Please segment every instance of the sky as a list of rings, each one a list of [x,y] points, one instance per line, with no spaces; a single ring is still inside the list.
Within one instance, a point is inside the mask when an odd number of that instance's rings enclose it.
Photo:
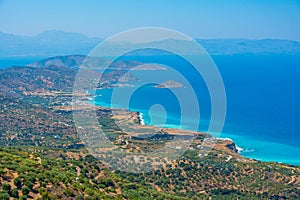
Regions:
[[[300,0],[0,0],[0,31],[20,35],[35,35],[46,30],[61,30],[69,32],[77,32],[92,37],[96,37],[105,38],[123,31],[134,28],[147,27],[160,27],[173,29],[184,33],[194,38],[237,38],[260,39],[268,38],[279,39],[286,39],[300,41]]]

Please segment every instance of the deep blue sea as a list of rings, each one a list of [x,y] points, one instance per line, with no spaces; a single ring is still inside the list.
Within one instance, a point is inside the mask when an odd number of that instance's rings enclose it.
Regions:
[[[37,56],[27,57],[22,56],[18,57],[8,57],[0,58],[0,69],[2,68],[6,68],[12,66],[23,66],[32,63],[36,61],[38,61],[46,57],[44,56]]]
[[[267,55],[262,56],[254,55],[231,55],[227,56],[212,56],[222,76],[226,91],[227,101],[227,111],[226,120],[220,138],[230,138],[235,142],[237,146],[243,149],[240,153],[244,156],[264,161],[274,161],[300,165],[300,55]],[[124,99],[121,95],[112,97],[111,95],[116,89],[97,90],[96,104],[109,107],[130,108],[128,109],[142,112],[146,123],[152,125],[174,127],[189,129],[189,124],[193,124],[193,120],[199,120],[193,116],[183,116],[187,119],[184,125],[179,127],[181,118],[180,103],[174,94],[168,89],[160,89],[152,87],[153,85],[149,84],[138,88],[134,88],[134,92],[129,97],[125,97],[133,89],[129,87],[123,87],[117,89],[120,94],[124,93]],[[130,59],[151,63],[158,63],[170,66],[188,79],[197,94],[200,106],[200,121],[199,131],[207,131],[211,113],[211,104],[208,91],[202,79],[189,67],[189,63],[175,56],[158,56],[152,57],[140,56],[138,57],[131,57]],[[174,77],[166,70],[162,71],[130,71],[137,77],[142,79],[154,76],[158,83],[168,76]],[[165,108],[163,109],[157,105],[154,110],[152,106],[158,104]],[[174,90],[184,91],[183,87]]]

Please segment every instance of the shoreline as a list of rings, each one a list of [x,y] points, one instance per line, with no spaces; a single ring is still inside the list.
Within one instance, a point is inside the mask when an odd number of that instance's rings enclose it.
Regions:
[[[141,125],[146,125],[144,120],[143,117],[143,113],[139,112],[138,113],[139,121]]]
[[[238,144],[243,143],[243,146],[239,146],[237,145],[236,144],[237,148],[241,148],[239,152],[240,155],[247,158],[252,159],[254,159],[263,162],[272,162],[281,163],[289,165],[300,166],[300,160],[297,160],[297,156],[295,155],[299,155],[300,151],[299,147],[292,146],[287,144],[270,141],[268,141],[260,140],[244,136],[236,135],[231,135],[227,133],[224,133],[224,137],[219,139],[229,139],[238,143]],[[286,155],[286,152],[294,152],[294,156],[290,157]],[[275,152],[280,152],[280,154],[276,154]]]
[[[234,144],[238,154],[246,159],[248,159],[263,162],[274,162],[282,164],[298,166],[300,166],[300,162],[296,160],[281,158],[283,159],[269,157],[265,157],[259,154],[259,153],[255,155],[246,155],[253,152],[256,152],[254,147],[252,148],[241,146],[236,144],[236,140],[230,137],[215,137],[213,133],[202,131],[197,131],[199,132],[203,132],[210,135],[215,139],[220,140],[225,140],[230,141]],[[135,111],[139,113],[138,117],[140,118],[140,124],[144,126],[151,126],[155,128],[159,128],[174,129],[185,131],[192,131],[187,129],[183,129],[175,125],[165,126],[157,126],[153,124],[146,124],[143,115],[145,114],[141,113],[143,112]],[[91,101],[87,102],[97,107],[101,107],[107,109],[116,109],[118,108],[113,108],[108,105],[104,104],[101,104],[101,102]],[[259,143],[265,143],[262,141],[255,141]],[[132,112],[134,111],[129,109],[128,111]],[[288,145],[282,144],[283,146],[287,146]],[[239,137],[241,136],[237,136],[235,137]],[[225,135],[227,135],[226,132]],[[138,109],[133,109],[136,110]]]
[[[230,138],[222,138],[218,137],[215,139],[224,140],[228,140],[234,143],[235,145],[236,150],[237,148],[238,154],[242,155],[241,154],[244,150],[245,149],[239,146]]]
[[[205,132],[205,133],[210,135],[215,139],[220,140],[231,141],[234,145],[236,149],[238,154],[242,156],[241,153],[246,150],[245,149],[237,145],[231,138],[227,138],[215,137],[210,133],[209,132]],[[173,129],[186,130],[186,129],[175,128],[172,126],[177,126],[175,125],[171,125],[171,127],[167,126],[158,126],[151,124],[145,124],[145,122],[143,118],[143,113],[138,111],[139,113],[139,114],[141,125],[144,125],[157,127],[168,128]],[[251,157],[250,159],[252,159]]]
[[[174,128],[176,127],[173,127],[177,125],[163,126],[159,126],[152,124],[146,124],[143,118],[143,113],[139,111],[136,112],[140,113],[138,115],[141,126],[142,125],[157,127],[162,128],[175,129],[187,131],[191,131],[186,129]],[[234,139],[228,138],[214,137],[213,134],[212,134],[208,132],[204,132],[207,134],[211,135],[214,139],[221,140],[230,141],[234,144],[236,149],[237,149],[237,153],[242,156],[241,153],[246,150],[245,149],[237,145],[233,140]],[[252,159],[251,157],[250,159]]]

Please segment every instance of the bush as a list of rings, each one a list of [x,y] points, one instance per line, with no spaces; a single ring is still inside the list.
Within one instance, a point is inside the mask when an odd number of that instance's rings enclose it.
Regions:
[[[93,196],[94,195],[94,191],[92,189],[88,188],[86,188],[85,191],[85,193],[89,195],[89,196]]]
[[[48,191],[44,188],[42,187],[38,189],[38,192],[41,194],[45,192],[46,192]]]
[[[11,185],[9,184],[3,184],[2,187],[3,190],[7,192],[10,192],[11,188]]]
[[[13,189],[11,192],[11,196],[15,198],[18,198],[19,197],[19,193],[18,189]]]
[[[20,200],[27,200],[27,195],[24,195],[20,197]]]
[[[73,197],[74,195],[73,191],[67,188],[67,189],[64,190],[65,195],[69,197]]]
[[[22,185],[22,182],[20,178],[18,176],[15,180],[14,178],[14,185],[19,189],[21,189]]]
[[[30,190],[31,191],[34,185],[31,181],[28,180],[24,182],[24,185],[28,187]]]
[[[37,177],[39,180],[41,182],[45,180],[45,176],[41,173],[37,175]]]
[[[52,198],[49,194],[49,193],[45,191],[46,192],[42,192],[41,197],[42,195],[42,200],[51,200]]]
[[[23,185],[22,190],[23,195],[28,195],[29,194],[31,190],[26,186],[24,186]]]
[[[10,195],[6,192],[4,191],[0,191],[0,199],[3,200],[9,200],[10,199]]]
[[[5,169],[0,168],[0,176],[5,175],[7,173]]]
[[[78,200],[84,200],[84,196],[81,194],[79,195],[77,195],[75,199]]]

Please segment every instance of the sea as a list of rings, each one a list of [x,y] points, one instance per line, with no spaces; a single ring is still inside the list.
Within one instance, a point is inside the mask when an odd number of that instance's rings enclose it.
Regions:
[[[219,133],[210,132],[220,138],[231,138],[239,148],[241,155],[262,161],[275,161],[300,166],[300,55],[262,55],[244,54],[242,55],[216,55],[212,57],[222,77],[226,93],[227,110],[223,130]],[[156,56],[128,56],[120,59],[134,60],[149,63],[157,63],[166,66],[167,70],[135,70],[130,72],[139,79],[149,79],[144,85],[134,82],[129,85],[122,87],[97,90],[95,98],[92,102],[97,105],[115,108],[126,108],[132,111],[138,111],[142,114],[145,124],[194,130],[194,124],[200,122],[197,131],[208,131],[212,113],[210,96],[206,85],[202,78],[190,65],[186,60],[174,55],[158,55]],[[174,80],[176,76],[186,78],[175,80],[186,84],[185,80],[192,86],[197,98],[199,107],[195,108],[195,104],[189,101],[189,93],[184,99],[185,103],[190,104],[189,110],[200,110],[200,118],[193,116],[192,112],[184,116],[180,107],[182,99],[178,99],[176,93],[185,95],[185,88],[156,88],[154,84],[168,80]],[[23,64],[20,60],[16,63],[5,61],[12,65]],[[1,65],[6,62],[2,60],[0,65],[5,66],[9,65]],[[29,61],[24,59],[24,63]],[[181,122],[184,117],[184,123]]]
[[[45,58],[47,57],[43,56],[16,56],[14,57],[0,57],[0,69],[3,68],[5,68],[13,66],[24,66],[26,65]]]
[[[246,157],[264,161],[276,161],[300,166],[300,55],[227,55],[225,56],[211,56],[217,67],[223,80],[226,93],[227,107],[226,118],[222,132],[218,133],[211,132],[211,134],[221,138],[231,138],[240,149],[240,154]],[[139,83],[134,89],[129,87],[113,88],[102,90],[96,90],[95,105],[117,108],[124,108],[141,112],[145,123],[150,125],[188,129],[194,130],[195,120],[201,121],[197,131],[208,131],[208,126],[211,121],[211,103],[208,90],[204,82],[189,65],[189,63],[175,56],[136,56],[128,59],[149,63],[158,63],[176,70],[190,82],[199,100],[200,118],[192,116],[182,116],[186,119],[184,124],[181,123],[182,117],[180,106],[180,99],[169,89],[159,89],[152,86],[151,81],[142,87]],[[158,83],[165,79],[174,79],[175,75],[168,71],[147,71],[129,71],[140,79],[154,78],[153,82]],[[183,91],[184,87],[172,90]],[[189,101],[187,94],[185,101]],[[194,103],[189,109],[193,109]]]

